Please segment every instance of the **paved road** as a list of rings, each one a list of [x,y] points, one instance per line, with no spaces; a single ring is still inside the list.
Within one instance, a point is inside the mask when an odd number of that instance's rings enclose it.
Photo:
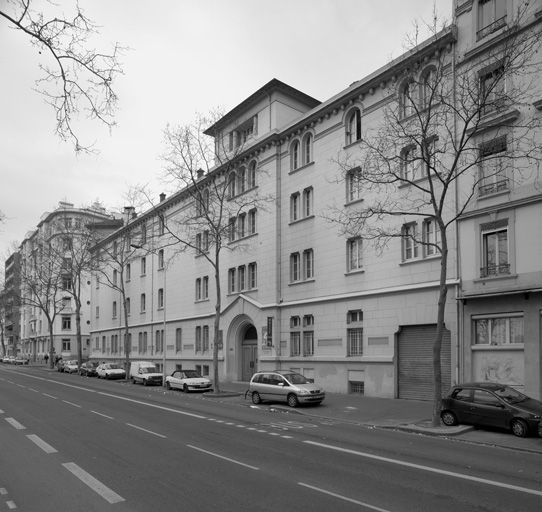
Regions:
[[[48,511],[109,510],[129,511],[196,510],[249,511],[303,510],[459,511],[514,511],[539,510],[542,505],[542,467],[540,455],[387,431],[302,416],[270,412],[267,408],[241,407],[152,388],[13,367],[0,368],[0,510]]]

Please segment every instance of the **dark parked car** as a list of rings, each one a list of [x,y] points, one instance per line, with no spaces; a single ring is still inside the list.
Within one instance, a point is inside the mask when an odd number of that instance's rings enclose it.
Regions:
[[[531,433],[537,433],[542,415],[542,402],[531,398],[506,385],[488,382],[478,382],[458,385],[453,387],[448,396],[442,400],[441,417],[444,424],[450,426],[460,423],[471,424],[477,426],[494,427],[512,430],[513,434],[519,437],[525,437]]]
[[[79,373],[81,376],[85,376],[90,377],[97,376],[97,370],[96,370],[99,363],[97,362],[93,362],[89,361],[82,363],[82,364],[79,369]]]

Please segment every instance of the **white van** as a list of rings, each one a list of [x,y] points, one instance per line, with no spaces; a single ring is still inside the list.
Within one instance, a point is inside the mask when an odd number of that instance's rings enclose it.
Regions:
[[[163,380],[163,374],[159,371],[155,364],[149,361],[132,361],[130,367],[130,372],[129,376],[134,384],[139,382],[145,385],[161,385]]]

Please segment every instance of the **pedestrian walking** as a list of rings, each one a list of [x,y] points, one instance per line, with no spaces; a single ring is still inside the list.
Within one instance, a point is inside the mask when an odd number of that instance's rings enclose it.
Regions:
[[[44,355],[44,360],[46,365],[47,365],[49,357],[47,353]]]

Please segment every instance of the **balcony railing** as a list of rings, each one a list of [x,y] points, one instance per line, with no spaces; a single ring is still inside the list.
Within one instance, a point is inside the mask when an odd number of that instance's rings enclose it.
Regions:
[[[496,20],[490,24],[477,31],[477,39],[478,41],[482,39],[488,35],[498,30],[506,25],[506,15]]]
[[[509,190],[509,180],[506,178],[501,180],[491,183],[484,185],[479,186],[479,196],[483,196]]]
[[[483,278],[502,275],[510,275],[510,264],[506,263],[506,264],[495,265],[491,265],[486,267],[482,267],[480,270],[480,277]]]

